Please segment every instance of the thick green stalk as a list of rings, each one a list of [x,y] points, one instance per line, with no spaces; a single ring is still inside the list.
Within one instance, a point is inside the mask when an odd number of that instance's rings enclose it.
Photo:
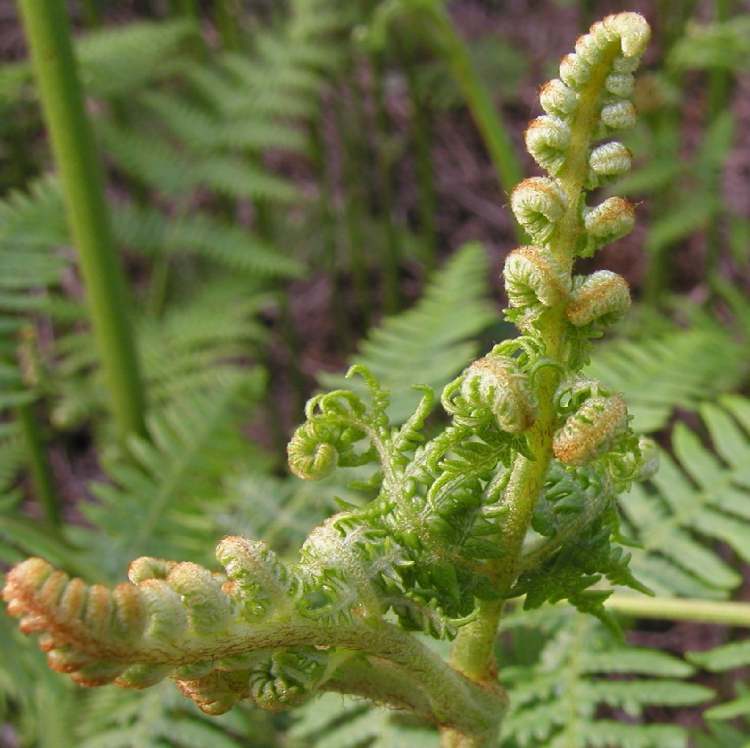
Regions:
[[[667,598],[614,594],[604,603],[608,609],[626,615],[638,618],[677,620],[745,627],[750,627],[750,603],[693,599]]]
[[[77,74],[71,39],[69,20],[62,0],[18,0],[27,36],[45,118],[51,137],[53,152],[60,172],[68,219],[79,256],[93,330],[112,405],[113,414],[121,436],[144,430],[144,394],[127,309],[124,277],[115,249],[104,192],[103,179],[90,126],[85,113],[83,96]]]

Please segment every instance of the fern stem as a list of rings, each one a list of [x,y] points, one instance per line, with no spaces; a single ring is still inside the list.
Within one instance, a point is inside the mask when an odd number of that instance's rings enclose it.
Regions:
[[[399,278],[400,254],[399,239],[395,222],[395,206],[393,198],[393,185],[391,157],[387,147],[388,131],[388,119],[383,82],[384,71],[382,57],[376,53],[371,56],[371,62],[374,85],[376,132],[376,141],[380,147],[376,157],[380,186],[380,192],[386,236],[386,245],[384,277],[384,306],[386,312],[391,313],[397,311],[399,304]]]
[[[699,623],[721,624],[731,626],[750,627],[750,603],[693,599],[669,598],[614,594],[605,603],[606,607],[621,614],[639,618],[692,621]]]
[[[215,8],[214,21],[220,37],[224,49],[233,50],[239,49],[241,45],[241,30],[238,15],[242,12],[235,0],[215,0]]]
[[[51,137],[53,150],[60,172],[68,219],[79,255],[94,334],[101,363],[109,389],[114,417],[121,436],[134,432],[143,433],[144,396],[130,323],[127,314],[125,278],[116,253],[104,191],[103,178],[84,104],[71,42],[70,22],[62,1],[18,0],[27,36],[45,118]]]
[[[726,110],[731,84],[730,72],[722,68],[716,68],[710,72],[708,99],[708,121],[711,125],[720,114]],[[710,279],[717,275],[721,249],[721,221],[723,211],[718,211],[711,217],[706,233],[706,274]],[[732,0],[715,0],[715,22],[720,23],[726,21],[730,17],[732,9]],[[721,189],[720,174],[717,170],[712,176],[712,188],[719,194]]]
[[[541,493],[552,453],[552,441],[556,420],[554,396],[560,381],[560,372],[552,367],[539,372],[537,388],[538,415],[528,435],[528,443],[533,460],[519,454],[515,459],[504,499],[507,509],[503,527],[501,546],[505,555],[496,564],[497,586],[500,596],[507,595],[520,570],[522,545],[531,521],[535,503]],[[598,119],[598,106],[604,78],[617,51],[613,47],[580,94],[580,101],[571,128],[571,137],[564,166],[559,173],[559,182],[567,197],[567,208],[550,243],[550,247],[562,269],[570,277],[577,242],[582,230],[582,221],[579,206],[580,197],[588,170],[588,151]],[[494,637],[488,632],[496,632],[502,610],[502,605],[480,606],[477,620],[460,630],[453,649],[453,665],[462,672],[479,673],[479,680],[488,680],[494,673]],[[565,307],[567,302],[563,300],[543,314],[538,323],[539,334],[547,357],[564,368],[567,354],[565,347]]]
[[[23,437],[26,449],[26,455],[36,498],[50,527],[58,528],[61,521],[59,501],[57,494],[44,440],[33,402],[20,405],[16,410],[16,413]]]
[[[349,250],[349,261],[356,307],[364,318],[368,316],[369,297],[367,275],[367,263],[364,250],[364,234],[362,230],[360,177],[357,173],[356,147],[340,105],[335,110],[337,128],[343,143],[342,161],[343,203],[343,214]]]
[[[404,71],[411,108],[411,135],[414,147],[418,208],[420,227],[420,238],[423,249],[423,260],[426,273],[431,273],[437,263],[437,235],[435,218],[437,210],[437,199],[432,158],[432,121],[420,94],[414,66],[403,54],[403,45],[399,33],[394,33],[401,66]]]
[[[444,9],[436,7],[433,13],[439,37],[436,51],[442,54],[468,106],[489,153],[501,187],[504,193],[509,193],[523,177],[523,172],[512,141],[486,87],[483,83],[476,70],[465,43],[456,32],[450,18]],[[516,233],[518,241],[525,241],[525,235],[522,229],[516,225]]]

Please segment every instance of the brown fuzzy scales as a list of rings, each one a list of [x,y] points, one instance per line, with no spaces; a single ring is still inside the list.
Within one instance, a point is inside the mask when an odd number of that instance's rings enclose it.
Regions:
[[[588,463],[610,447],[615,438],[626,430],[628,418],[626,402],[619,394],[606,397],[592,397],[585,401],[578,411],[569,416],[563,427],[556,432],[553,441],[553,451],[556,458],[567,465],[581,466]]]
[[[626,312],[630,305],[630,296],[628,284],[621,276],[610,271],[599,271],[587,277],[575,288],[571,297],[571,301],[566,310],[566,315],[570,322],[578,327],[583,326],[603,317],[618,316]]]

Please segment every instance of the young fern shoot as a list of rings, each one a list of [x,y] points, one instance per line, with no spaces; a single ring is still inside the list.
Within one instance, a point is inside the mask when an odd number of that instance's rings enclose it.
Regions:
[[[632,76],[649,37],[648,23],[636,13],[621,13],[594,24],[560,65],[560,78],[545,85],[540,98],[546,114],[531,122],[525,138],[530,152],[549,176],[525,179],[512,194],[512,209],[535,244],[514,250],[506,260],[507,317],[518,325],[522,336],[500,343],[443,389],[441,403],[451,422],[432,439],[425,435],[425,421],[437,404],[434,392],[425,386],[417,409],[400,429],[388,422],[388,394],[368,370],[354,366],[348,375],[364,378],[369,398],[342,389],[312,398],[288,448],[290,469],[302,479],[316,480],[339,468],[373,466],[364,488],[373,498],[363,506],[347,506],[309,534],[295,563],[284,563],[262,542],[229,536],[219,543],[216,556],[225,571],[215,574],[193,563],[141,558],[131,563],[128,582],[111,589],[72,579],[40,559],[29,559],[9,572],[3,596],[25,632],[38,634],[51,666],[82,684],[143,688],[168,676],[207,713],[219,714],[244,698],[271,710],[290,708],[326,690],[349,693],[409,711],[440,726],[445,746],[488,746],[497,738],[507,699],[497,681],[493,645],[504,600],[524,595],[527,608],[563,600],[608,621],[600,580],[643,589],[628,570],[629,555],[619,546],[617,496],[654,469],[654,450],[632,433],[624,399],[601,383],[581,377],[590,341],[630,306],[627,283],[613,272],[573,277],[573,260],[626,233],[633,225],[633,207],[618,197],[587,207],[585,192],[628,169],[631,157],[619,142],[596,143],[633,122]],[[413,635],[412,631],[455,640],[450,665]]]

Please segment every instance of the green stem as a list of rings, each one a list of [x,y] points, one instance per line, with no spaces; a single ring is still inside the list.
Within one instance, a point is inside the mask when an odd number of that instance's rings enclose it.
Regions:
[[[616,594],[608,598],[604,605],[610,610],[637,618],[677,620],[745,627],[750,627],[750,603],[693,599],[666,598]]]
[[[374,94],[376,113],[376,142],[380,152],[376,154],[376,158],[380,187],[380,195],[386,235],[386,246],[384,274],[384,306],[387,313],[397,312],[399,304],[399,282],[400,250],[398,233],[394,221],[395,206],[393,196],[392,171],[391,157],[387,144],[389,129],[383,82],[384,71],[382,58],[377,54],[373,54],[371,60],[374,83]]]
[[[711,125],[720,114],[726,110],[732,81],[728,70],[721,68],[711,70],[709,81],[708,100],[708,121]],[[719,210],[712,216],[706,231],[706,273],[709,278],[713,278],[718,274],[722,243],[721,230],[722,219],[724,211]],[[724,22],[730,17],[732,9],[732,0],[715,0],[715,22]],[[720,194],[720,170],[716,169],[710,176],[711,191]]]
[[[186,17],[198,19],[200,17],[197,0],[172,0],[171,7],[172,5],[172,12],[176,15],[182,15]]]
[[[16,413],[25,444],[28,464],[36,496],[47,522],[51,527],[58,528],[61,522],[59,501],[55,488],[54,481],[44,441],[35,410],[34,403],[26,403],[16,408]]]
[[[478,74],[464,42],[456,32],[449,16],[443,8],[436,8],[433,14],[439,36],[437,50],[444,58],[465,99],[486,146],[504,193],[509,194],[515,186],[523,177],[523,172],[512,141],[487,89]],[[517,239],[521,242],[525,242],[525,235],[522,229],[516,226]]]
[[[405,45],[398,34],[394,34],[401,66],[404,71],[411,105],[411,135],[414,146],[418,208],[420,224],[420,238],[423,249],[423,258],[426,274],[432,273],[437,261],[437,234],[435,218],[437,211],[437,198],[432,157],[432,120],[420,93],[414,65],[411,60],[406,59],[404,51]]]
[[[215,0],[215,24],[218,30],[224,49],[235,50],[240,48],[241,42],[241,29],[238,19],[241,9],[235,0]]]
[[[560,379],[559,369],[550,367],[538,372],[536,397],[538,404],[537,419],[528,434],[528,443],[533,459],[520,455],[515,458],[504,497],[507,513],[504,517],[501,544],[504,555],[496,564],[497,589],[501,597],[507,595],[520,571],[522,545],[529,527],[535,503],[541,493],[552,454],[552,440],[556,425],[554,398]],[[579,95],[579,103],[571,128],[571,138],[565,163],[558,176],[561,187],[566,193],[568,206],[549,244],[555,257],[570,279],[577,242],[582,230],[580,197],[588,170],[588,152],[598,117],[598,107],[604,80],[617,49],[613,47]],[[494,678],[494,637],[502,611],[501,604],[479,606],[477,619],[460,630],[452,652],[452,663],[455,668],[480,681],[488,681]],[[542,314],[537,325],[547,358],[565,368],[568,353],[565,341],[565,299]]]
[[[144,396],[130,323],[127,314],[125,279],[115,249],[104,192],[102,171],[98,161],[90,125],[85,113],[83,96],[77,74],[71,39],[69,20],[62,0],[18,0],[27,36],[45,118],[51,137],[53,150],[60,173],[68,219],[79,256],[94,335],[112,403],[112,409],[120,435],[144,431]]]
[[[358,172],[356,146],[340,104],[334,108],[337,127],[339,135],[343,142],[342,160],[343,202],[344,221],[348,242],[349,258],[356,309],[366,318],[369,307],[369,298],[367,272],[367,263],[364,250],[364,235],[361,218],[361,176]]]

